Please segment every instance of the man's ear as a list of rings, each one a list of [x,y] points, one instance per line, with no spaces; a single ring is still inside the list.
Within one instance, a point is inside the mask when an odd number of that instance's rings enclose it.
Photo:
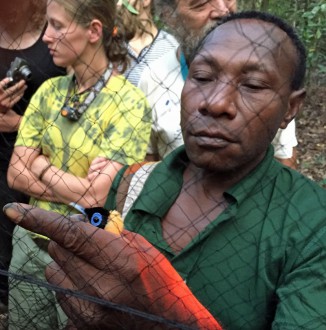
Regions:
[[[89,40],[91,43],[95,43],[102,38],[103,32],[103,27],[102,22],[96,19],[93,19],[89,25],[88,30]]]
[[[304,89],[299,89],[301,90],[293,91],[291,94],[289,98],[288,105],[288,109],[284,116],[282,121],[280,125],[280,128],[285,129],[289,123],[290,122],[295,118],[300,111],[303,105],[304,100],[306,95],[306,90]]]

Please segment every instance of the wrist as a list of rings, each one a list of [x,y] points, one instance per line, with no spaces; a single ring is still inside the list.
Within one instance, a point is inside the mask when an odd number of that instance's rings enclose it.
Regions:
[[[22,120],[22,116],[17,114],[17,122],[15,126],[15,129],[17,132],[19,128]]]

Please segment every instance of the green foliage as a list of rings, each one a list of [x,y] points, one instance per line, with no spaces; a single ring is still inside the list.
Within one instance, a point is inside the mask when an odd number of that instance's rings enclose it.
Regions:
[[[326,43],[325,39],[326,31],[326,4],[316,0],[288,0],[284,1],[274,0],[250,0],[238,0],[239,10],[247,10],[254,9],[267,11],[285,19],[297,29],[298,33],[304,41],[308,55],[308,61],[307,84],[316,83],[321,83],[326,75]]]
[[[309,82],[314,75],[315,71],[317,71],[322,75],[326,75],[326,55],[325,50],[326,46],[325,42],[322,38],[326,33],[326,4],[312,4],[308,10],[302,13],[303,27],[301,30],[301,34],[304,40],[307,47],[308,55],[308,65],[309,69],[308,76],[308,80]]]
[[[127,1],[129,0],[122,0],[122,3],[128,10],[130,12],[133,14],[137,15],[140,13]]]

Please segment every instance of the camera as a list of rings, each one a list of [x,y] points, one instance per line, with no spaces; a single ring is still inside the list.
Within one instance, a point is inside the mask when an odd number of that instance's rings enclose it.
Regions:
[[[32,73],[29,67],[27,62],[23,59],[18,57],[16,57],[13,62],[12,61],[9,69],[6,74],[9,79],[10,77],[10,82],[6,85],[6,89],[12,86],[18,82],[18,81],[23,80],[27,81],[31,79]]]
[[[78,110],[65,104],[61,110],[61,115],[66,118],[70,120],[71,121],[78,121],[82,114],[78,112]]]

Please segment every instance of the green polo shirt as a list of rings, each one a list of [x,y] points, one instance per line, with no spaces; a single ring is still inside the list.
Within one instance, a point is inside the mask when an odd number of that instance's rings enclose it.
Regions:
[[[125,218],[125,228],[142,235],[167,257],[195,295],[221,323],[227,329],[326,329],[326,191],[297,172],[282,165],[274,160],[271,147],[264,160],[246,178],[224,193],[229,206],[187,246],[178,254],[173,253],[162,236],[161,219],[173,204],[181,189],[184,171],[189,161],[182,146],[157,165],[147,180],[142,191]],[[117,176],[110,193],[106,205],[107,209],[115,209],[115,193],[120,180]]]

